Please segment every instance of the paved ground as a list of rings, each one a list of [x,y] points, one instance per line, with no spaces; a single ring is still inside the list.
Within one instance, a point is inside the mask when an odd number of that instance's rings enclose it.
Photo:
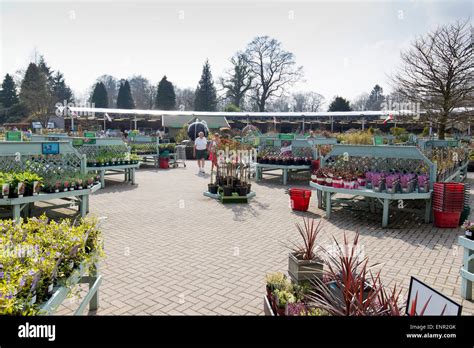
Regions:
[[[265,180],[260,184],[252,184],[257,195],[249,205],[223,205],[202,195],[209,179],[196,175],[195,163],[188,161],[188,167],[168,170],[140,169],[137,174],[137,186],[123,185],[117,176],[107,182],[107,187],[91,197],[90,208],[93,215],[108,217],[104,230],[107,257],[102,264],[103,284],[101,288],[99,315],[188,315],[192,314],[205,315],[262,315],[262,297],[265,291],[264,275],[268,272],[287,271],[287,251],[285,244],[298,237],[294,225],[304,214],[318,218],[325,214],[318,209],[314,196],[308,214],[292,213],[284,187],[278,184],[277,179]],[[341,209],[333,214],[331,221],[326,221],[320,242],[327,245],[333,235],[340,241],[345,231],[351,238],[358,231],[366,254],[372,263],[381,263],[382,279],[387,285],[396,283],[407,290],[411,274],[464,305],[463,314],[474,314],[474,303],[460,299],[460,270],[462,249],[457,247],[457,240],[460,230],[435,228],[410,213],[401,212],[392,217],[391,227],[387,229],[380,228],[381,214],[368,214],[363,211]],[[73,297],[59,313],[69,313],[75,300]],[[295,180],[290,183],[295,186],[304,186],[307,181]]]

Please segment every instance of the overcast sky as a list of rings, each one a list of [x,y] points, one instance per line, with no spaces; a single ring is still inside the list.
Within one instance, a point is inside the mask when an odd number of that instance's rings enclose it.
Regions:
[[[337,94],[351,99],[363,92],[369,92],[377,82],[388,92],[387,76],[399,62],[400,49],[405,48],[418,35],[423,34],[439,25],[472,16],[473,6],[471,1],[303,1],[299,2],[281,1],[195,1],[191,2],[163,1],[15,1],[1,0],[1,74],[12,73],[25,68],[33,58],[35,49],[44,56],[51,67],[64,73],[67,82],[76,94],[83,95],[99,75],[109,74],[121,79],[140,74],[157,83],[165,73],[177,87],[196,87],[205,59],[209,58],[214,78],[220,77],[229,66],[229,58],[238,50],[242,50],[255,36],[268,35],[281,41],[284,48],[294,53],[298,64],[304,67],[305,81],[292,89],[318,91],[328,100]]]

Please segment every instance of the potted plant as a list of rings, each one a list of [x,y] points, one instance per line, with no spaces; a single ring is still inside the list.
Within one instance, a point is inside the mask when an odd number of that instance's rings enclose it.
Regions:
[[[9,191],[12,198],[21,198],[25,194],[25,190],[26,186],[22,175],[16,173],[12,175],[12,177],[11,186]]]
[[[281,316],[285,316],[287,313],[287,307],[289,303],[295,303],[296,301],[295,297],[290,291],[286,290],[282,290],[276,289],[275,291],[277,314]]]
[[[378,172],[374,172],[373,174],[372,172],[371,179],[372,187],[375,192],[381,192],[384,188],[385,182],[385,178],[383,173]]]
[[[401,188],[403,193],[410,193],[414,191],[415,181],[416,179],[414,174],[413,174],[407,173],[409,174],[404,174],[400,176],[400,182]]]
[[[396,193],[397,189],[398,189],[398,185],[400,181],[400,178],[398,174],[390,174],[385,177],[385,184],[386,192],[389,193]]]
[[[214,182],[213,183],[214,171],[212,168],[210,175],[210,183],[208,185],[208,192],[212,194],[217,194],[218,189],[218,185]]]
[[[365,185],[367,189],[370,189],[374,188],[372,186],[372,178],[373,172],[371,171],[367,171],[365,174],[366,183]]]
[[[66,192],[67,192],[70,185],[69,181],[67,180],[66,179],[63,183],[63,191]]]
[[[0,182],[1,188],[1,197],[4,198],[8,197],[9,196],[10,188],[10,184],[8,181],[7,183],[5,179],[2,179],[1,184]]]
[[[462,227],[464,230],[464,234],[467,239],[474,240],[474,222],[467,220],[466,220],[462,226]]]
[[[429,192],[430,186],[429,180],[429,176],[425,174],[420,174],[422,175],[418,175],[417,179],[418,187],[418,192],[423,193]]]
[[[321,185],[325,185],[326,181],[326,178],[324,174],[323,168],[319,168],[316,172],[316,178],[317,184]]]
[[[321,219],[317,224],[313,219],[305,218],[303,219],[304,225],[296,224],[297,229],[303,241],[302,243],[293,243],[293,247],[289,255],[288,272],[293,281],[297,283],[304,281],[322,277],[323,267],[323,261],[315,254],[316,242],[317,236],[321,229]]]

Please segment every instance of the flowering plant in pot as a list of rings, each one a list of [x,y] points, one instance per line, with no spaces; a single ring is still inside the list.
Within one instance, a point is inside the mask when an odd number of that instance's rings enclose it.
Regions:
[[[302,225],[298,223],[296,225],[298,231],[302,239],[302,242],[293,242],[292,250],[289,254],[288,272],[293,281],[296,283],[321,277],[323,269],[323,261],[315,254],[317,236],[321,229],[321,220],[316,223],[314,219],[304,218],[303,220],[304,224]]]
[[[365,187],[366,185],[366,181],[365,174],[361,172],[358,172],[357,175],[357,181],[359,186],[361,187]]]
[[[277,314],[281,316],[283,316],[287,314],[287,312],[288,304],[297,302],[295,297],[290,291],[282,289],[283,290],[276,289],[274,292],[276,300],[276,304]]]
[[[385,185],[387,193],[394,193],[397,191],[400,180],[400,176],[397,174],[390,174],[385,177]]]
[[[414,189],[416,178],[415,174],[409,173],[408,173],[400,176],[400,182],[401,188],[403,193],[410,193],[414,191]]]
[[[66,179],[63,183],[63,190],[64,192],[68,191],[68,189],[70,185],[69,181],[67,180]]]
[[[471,220],[467,220],[463,223],[462,227],[464,230],[465,237],[471,240],[474,240],[474,222],[470,221]]]
[[[418,187],[418,192],[423,193],[429,192],[429,187],[430,185],[429,180],[429,176],[425,174],[420,174],[422,175],[418,175],[417,179]]]
[[[319,168],[315,173],[316,177],[316,182],[320,185],[325,185],[326,181],[326,177],[323,168]]]
[[[380,192],[384,189],[385,181],[385,174],[381,172],[374,172],[373,174],[372,172],[371,179],[372,187],[375,192]]]
[[[375,172],[369,171],[368,171],[365,173],[366,185],[365,185],[367,189],[372,189],[372,177],[374,173]]]

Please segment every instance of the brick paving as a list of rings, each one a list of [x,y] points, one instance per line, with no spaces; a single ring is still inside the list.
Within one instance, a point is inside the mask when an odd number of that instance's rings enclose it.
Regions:
[[[257,196],[247,205],[224,205],[202,195],[209,178],[198,176],[195,163],[189,160],[187,168],[164,170],[144,167],[137,172],[135,186],[123,184],[116,178],[108,180],[107,187],[91,197],[90,204],[91,215],[108,217],[103,229],[107,256],[100,266],[103,280],[100,292],[100,308],[95,315],[263,315],[262,298],[265,291],[264,277],[267,272],[287,271],[287,250],[285,244],[298,237],[294,224],[303,216],[324,217],[324,211],[318,209],[313,195],[308,214],[291,211],[285,189],[276,179],[265,180],[260,183],[252,183]],[[360,242],[371,263],[379,263],[384,283],[390,285],[397,283],[407,291],[411,274],[463,305],[463,315],[474,314],[474,303],[460,298],[460,283],[459,270],[461,265],[462,249],[457,247],[457,237],[462,231],[455,229],[439,229],[423,223],[422,219],[410,213],[398,212],[392,216],[390,228],[381,229],[381,214],[369,214],[363,211],[341,209],[335,211],[330,221],[325,221],[320,241],[323,245],[331,242],[332,235],[341,241],[344,231],[351,239],[358,230],[360,234]],[[60,310],[60,314],[70,313],[75,299],[71,298]],[[290,180],[290,186],[304,187],[308,179]]]

